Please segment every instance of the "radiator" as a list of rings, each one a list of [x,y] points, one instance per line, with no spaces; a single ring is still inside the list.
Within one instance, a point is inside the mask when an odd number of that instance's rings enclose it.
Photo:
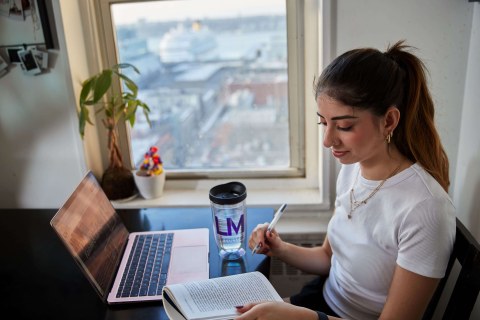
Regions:
[[[305,283],[316,277],[315,275],[305,273],[287,264],[276,258],[272,258],[270,268],[270,281],[282,298],[283,297],[288,297],[300,291],[300,290]],[[281,234],[282,240],[301,246],[306,247],[320,246],[326,234],[322,233],[293,233],[291,234]]]

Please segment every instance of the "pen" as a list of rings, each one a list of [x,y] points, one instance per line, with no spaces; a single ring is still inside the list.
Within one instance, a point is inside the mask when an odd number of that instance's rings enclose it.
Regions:
[[[282,206],[278,209],[274,215],[273,219],[269,224],[267,228],[267,232],[273,230],[275,227],[277,223],[283,214],[287,205],[288,204],[282,204]],[[256,252],[259,248],[260,243],[256,245],[252,251],[252,255],[256,253]]]

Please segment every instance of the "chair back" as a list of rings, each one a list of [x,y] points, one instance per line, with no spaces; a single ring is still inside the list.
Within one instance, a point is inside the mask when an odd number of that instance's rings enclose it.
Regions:
[[[440,282],[429,304],[423,317],[423,320],[431,320],[441,297],[455,261],[458,261],[460,265],[460,270],[447,304],[442,319],[447,320],[469,319],[477,299],[480,289],[480,245],[457,217],[456,222],[456,237],[453,250],[447,268],[445,276]]]

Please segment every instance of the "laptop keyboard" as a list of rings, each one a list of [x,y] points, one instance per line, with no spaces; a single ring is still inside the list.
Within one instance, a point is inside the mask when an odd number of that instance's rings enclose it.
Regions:
[[[162,233],[164,234],[144,235],[137,235],[134,241],[133,247],[130,253],[124,273],[121,280],[117,294],[117,298],[124,297],[132,297],[161,295],[163,287],[166,283],[168,268],[169,265],[173,240],[173,233]]]

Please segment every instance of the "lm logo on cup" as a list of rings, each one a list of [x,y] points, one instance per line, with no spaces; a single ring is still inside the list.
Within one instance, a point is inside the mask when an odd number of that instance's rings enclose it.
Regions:
[[[244,215],[242,214],[239,219],[237,224],[236,225],[232,218],[228,217],[224,220],[220,222],[217,216],[215,216],[215,220],[216,228],[218,234],[224,236],[230,236],[239,234],[244,232]]]

